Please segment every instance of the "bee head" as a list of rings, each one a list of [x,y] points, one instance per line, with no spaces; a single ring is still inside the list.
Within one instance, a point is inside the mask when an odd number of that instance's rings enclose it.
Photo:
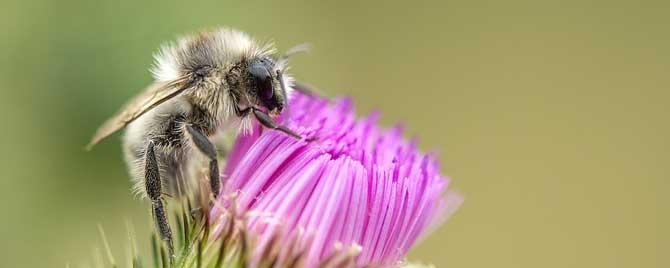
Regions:
[[[269,113],[273,115],[277,115],[283,110],[286,99],[286,90],[284,87],[282,79],[283,79],[281,71],[276,71],[274,61],[267,57],[255,59],[250,61],[246,69],[249,79],[249,87],[250,93],[256,97],[257,102],[256,104],[266,108]]]

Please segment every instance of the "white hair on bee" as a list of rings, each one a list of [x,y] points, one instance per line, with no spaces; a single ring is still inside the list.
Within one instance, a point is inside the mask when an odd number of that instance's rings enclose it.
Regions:
[[[271,43],[260,45],[246,33],[233,29],[224,27],[211,32],[204,32],[194,35],[181,36],[176,43],[170,42],[162,45],[160,49],[154,56],[154,66],[150,69],[153,76],[156,81],[167,82],[177,79],[190,71],[189,67],[194,64],[205,65],[209,65],[213,67],[219,67],[226,66],[247,59],[269,56],[276,52],[273,44]]]
[[[286,89],[286,94],[288,99],[291,99],[294,91],[295,91],[294,86],[295,88],[295,80],[291,75],[285,74],[283,76],[283,81],[285,85]],[[289,70],[287,66],[285,70]]]
[[[178,65],[176,61],[176,58],[172,56],[175,52],[175,46],[169,42],[165,44],[161,45],[160,51],[154,54],[154,64],[150,71],[152,75],[156,81],[167,82],[171,81],[176,78],[180,76],[179,74]]]

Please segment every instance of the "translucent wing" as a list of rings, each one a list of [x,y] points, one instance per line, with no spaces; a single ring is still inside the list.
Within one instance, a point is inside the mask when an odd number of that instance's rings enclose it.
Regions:
[[[96,132],[85,149],[89,150],[95,145],[110,135],[122,129],[137,118],[164,102],[172,98],[181,94],[187,87],[184,79],[179,79],[172,82],[155,82],[138,95],[132,99],[115,115],[104,123]]]

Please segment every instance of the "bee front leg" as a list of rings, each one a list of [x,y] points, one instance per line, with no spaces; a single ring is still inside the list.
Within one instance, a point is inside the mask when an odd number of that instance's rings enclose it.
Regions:
[[[156,222],[162,240],[167,243],[170,256],[172,257],[174,253],[172,234],[167,218],[164,206],[161,197],[161,190],[162,184],[160,176],[160,172],[154,149],[154,141],[149,141],[145,153],[145,182],[146,192],[152,204],[152,213]]]
[[[218,164],[216,148],[207,137],[200,130],[193,127],[189,124],[185,125],[187,130],[191,136],[194,143],[198,149],[210,159],[209,167],[210,173],[210,185],[213,196],[217,198],[220,191],[219,169]]]
[[[285,126],[278,124],[266,113],[258,109],[252,107],[252,111],[257,120],[264,126],[271,129],[278,130],[287,134],[297,139],[302,139],[302,137],[301,136]]]

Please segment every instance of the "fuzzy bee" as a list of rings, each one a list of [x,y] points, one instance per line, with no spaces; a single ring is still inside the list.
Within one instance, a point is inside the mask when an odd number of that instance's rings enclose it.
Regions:
[[[91,147],[115,132],[127,127],[123,142],[125,158],[137,190],[146,194],[151,201],[153,214],[162,239],[172,248],[172,236],[161,197],[164,192],[161,186],[166,186],[171,194],[179,195],[179,186],[193,184],[193,176],[189,176],[200,154],[209,159],[209,180],[212,194],[216,197],[220,190],[219,171],[216,148],[210,140],[212,136],[236,123],[244,130],[249,128],[250,122],[254,118],[265,127],[281,131],[296,138],[301,138],[297,133],[275,122],[273,118],[284,110],[292,90],[293,79],[285,73],[288,55],[298,50],[290,51],[279,57],[273,57],[275,50],[271,45],[261,45],[242,32],[225,27],[214,31],[183,37],[177,43],[164,46],[155,56],[155,65],[152,71],[155,81],[100,127],[92,138],[87,148]]]

